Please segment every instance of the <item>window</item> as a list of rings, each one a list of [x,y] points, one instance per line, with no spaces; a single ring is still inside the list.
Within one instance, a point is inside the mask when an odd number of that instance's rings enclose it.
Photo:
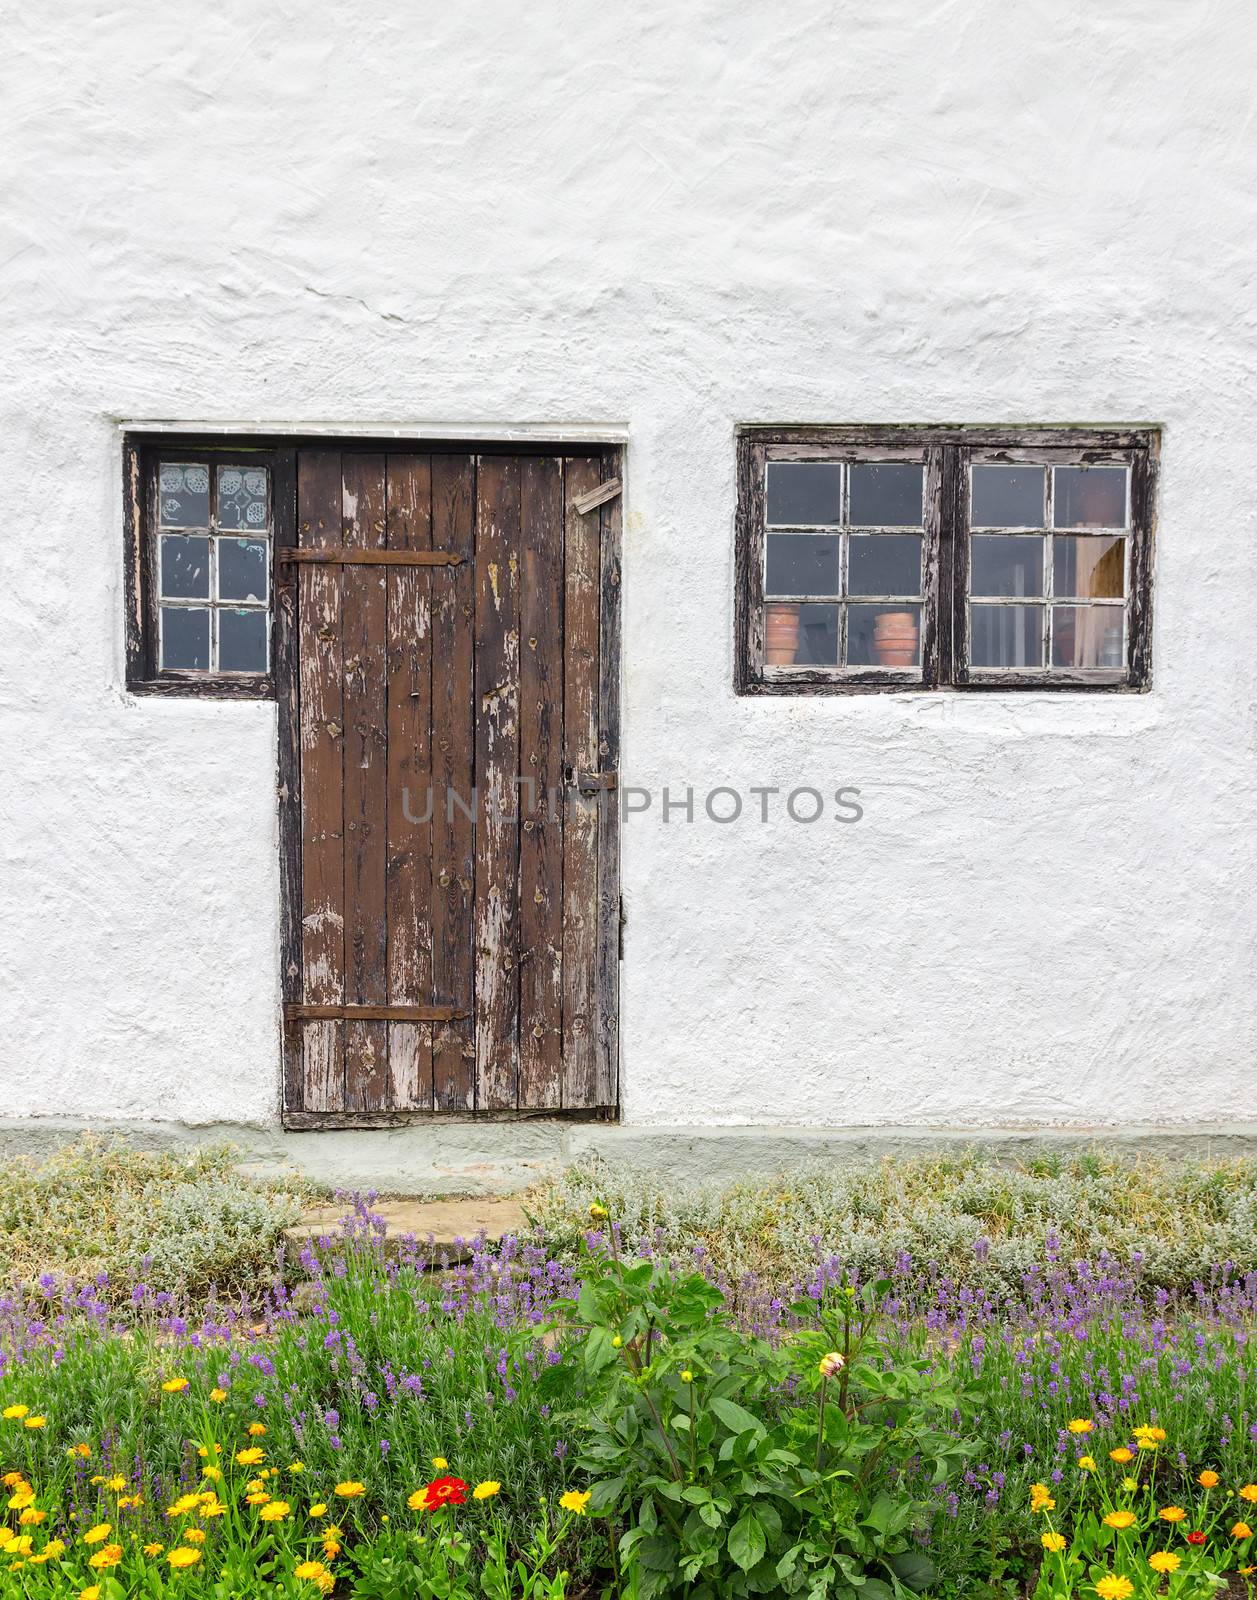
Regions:
[[[1149,686],[1154,483],[1159,441],[1156,430],[929,428],[746,428],[740,430],[736,643],[738,692],[779,694],[908,689],[1017,689],[1126,690]]]
[[[128,687],[139,690],[265,698],[273,694],[271,623],[278,478],[285,476],[277,452],[222,446],[196,448],[173,438],[151,444],[128,443],[129,549]]]

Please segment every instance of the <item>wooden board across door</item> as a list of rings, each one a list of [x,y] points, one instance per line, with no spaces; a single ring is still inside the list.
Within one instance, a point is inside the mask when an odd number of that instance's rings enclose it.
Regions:
[[[619,509],[617,498],[582,514],[574,502],[620,471],[615,455],[317,448],[297,450],[293,485],[295,546],[278,552],[278,643],[285,882],[285,1120],[289,1126],[383,1125],[436,1112],[611,1112],[617,1101]]]

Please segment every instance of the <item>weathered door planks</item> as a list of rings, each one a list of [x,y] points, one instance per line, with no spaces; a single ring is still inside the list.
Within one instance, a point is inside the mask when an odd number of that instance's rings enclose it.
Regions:
[[[387,572],[387,831],[386,894],[388,998],[393,1003],[421,1005],[432,999],[432,828],[417,828],[406,815],[415,815],[431,785],[432,672],[431,567],[388,567]],[[392,550],[432,550],[431,461],[425,456],[392,456],[387,460],[387,545]],[[388,1104],[399,1109],[432,1108],[433,1025],[428,1022],[388,1022]]]
[[[282,654],[280,735],[298,746],[285,756],[284,828],[300,832],[300,850],[285,839],[292,961],[286,969],[286,1120],[290,1126],[378,1125],[434,1112],[611,1111],[617,1102],[618,813],[614,787],[581,796],[575,782],[618,766],[619,499],[579,514],[572,501],[619,474],[617,456],[380,449],[299,449],[296,462],[297,546],[334,557],[298,564],[283,593],[284,624],[296,647]],[[388,552],[388,566],[336,561],[335,548]],[[449,553],[450,564],[413,565],[406,553]]]

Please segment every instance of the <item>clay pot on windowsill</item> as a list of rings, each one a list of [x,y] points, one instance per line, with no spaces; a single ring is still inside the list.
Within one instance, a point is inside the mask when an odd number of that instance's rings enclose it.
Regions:
[[[918,625],[913,612],[884,612],[874,619],[874,653],[880,665],[899,667],[913,666],[917,661]]]
[[[774,604],[767,607],[765,622],[765,661],[767,665],[792,665],[796,662],[800,624],[800,605]]]

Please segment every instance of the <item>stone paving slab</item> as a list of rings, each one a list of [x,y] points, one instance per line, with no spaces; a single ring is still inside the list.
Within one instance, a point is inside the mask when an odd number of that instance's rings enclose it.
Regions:
[[[454,1260],[469,1257],[471,1241],[483,1233],[490,1243],[498,1243],[504,1235],[528,1230],[528,1223],[520,1200],[508,1197],[474,1197],[454,1200],[382,1200],[375,1203],[371,1212],[385,1221],[385,1242],[413,1235],[418,1244],[434,1257],[445,1255]],[[345,1204],[323,1203],[307,1207],[300,1223],[285,1231],[287,1240],[300,1247],[324,1234],[335,1233],[338,1221],[347,1211]]]

